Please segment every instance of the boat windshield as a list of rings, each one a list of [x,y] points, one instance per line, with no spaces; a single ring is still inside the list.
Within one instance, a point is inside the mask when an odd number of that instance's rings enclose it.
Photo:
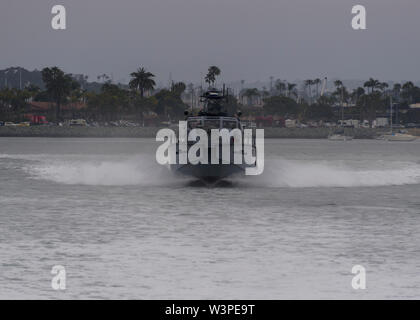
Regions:
[[[224,120],[223,123],[223,128],[226,128],[230,130],[238,128],[238,122],[234,120]]]
[[[219,119],[215,119],[213,120],[204,120],[204,128],[208,130],[215,129],[219,129],[220,127],[220,121]]]
[[[201,128],[205,130],[220,129],[227,128],[225,129],[232,130],[238,128],[239,128],[239,124],[237,120],[233,118],[215,118],[211,119],[205,118],[197,118],[195,119],[189,119],[188,122],[188,129],[190,129]]]

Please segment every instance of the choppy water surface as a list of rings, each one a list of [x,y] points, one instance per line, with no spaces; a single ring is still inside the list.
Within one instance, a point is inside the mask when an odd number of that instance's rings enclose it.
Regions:
[[[392,143],[380,141],[335,142],[316,140],[266,140],[266,165],[264,176],[236,179],[217,187],[204,187],[190,181],[173,177],[155,162],[156,142],[145,139],[72,139],[0,138],[0,298],[162,298],[241,298],[245,299],[310,298],[420,298],[420,141],[409,143]],[[64,265],[67,273],[67,289],[61,293],[51,289],[51,268],[55,265]],[[357,264],[363,265],[367,271],[367,290],[356,291],[351,288],[351,268]]]

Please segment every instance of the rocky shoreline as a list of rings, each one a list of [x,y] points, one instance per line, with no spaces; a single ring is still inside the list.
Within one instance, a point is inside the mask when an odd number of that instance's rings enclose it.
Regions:
[[[0,137],[69,137],[116,138],[155,138],[157,131],[162,128],[156,127],[66,127],[44,126],[32,126],[30,127],[0,127]],[[325,139],[334,130],[330,128],[265,128],[265,138],[305,139]],[[364,128],[354,129],[345,129],[346,134],[353,136],[357,139],[374,139],[387,130],[381,129],[368,129]]]

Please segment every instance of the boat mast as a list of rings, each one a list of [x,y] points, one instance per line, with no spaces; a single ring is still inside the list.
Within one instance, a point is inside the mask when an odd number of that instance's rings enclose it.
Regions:
[[[390,121],[391,135],[393,132],[393,103],[392,96],[390,96]]]
[[[341,89],[341,119],[342,117],[341,122],[341,126],[344,127],[344,86],[342,86]]]

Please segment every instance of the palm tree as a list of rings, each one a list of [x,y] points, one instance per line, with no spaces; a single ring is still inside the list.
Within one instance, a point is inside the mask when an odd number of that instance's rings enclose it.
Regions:
[[[334,83],[336,90],[333,94],[336,96],[339,96],[340,98],[341,103],[347,102],[350,95],[343,83],[342,81],[338,80],[337,79]]]
[[[137,70],[137,71],[130,74],[132,78],[130,82],[129,83],[130,88],[140,91],[140,97],[143,98],[144,96],[145,91],[152,90],[153,90],[156,84],[154,80],[152,79],[156,76],[150,72],[146,71],[146,69],[142,67]]]
[[[110,77],[106,74],[105,73],[97,76],[97,80],[100,81],[102,80],[103,83],[105,83],[109,81],[110,79]]]
[[[210,66],[208,70],[208,72],[205,78],[206,83],[208,83],[210,87],[210,85],[214,85],[215,81],[216,81],[216,77],[220,75],[221,74],[221,70],[216,66]]]
[[[400,93],[402,88],[402,85],[398,83],[396,83],[397,84],[394,84],[393,89],[394,95],[395,93],[398,97]]]
[[[334,84],[336,88],[339,88],[343,86],[343,82],[341,80],[338,80],[334,81]]]
[[[176,82],[178,83],[173,83],[172,86],[171,91],[180,96],[182,95],[182,94],[186,89],[187,88],[185,83],[183,82]]]
[[[316,86],[316,92],[318,98],[319,96],[319,85],[321,84],[321,80],[318,78],[314,80],[313,81],[313,82]]]
[[[408,100],[408,102],[412,103],[413,99],[413,89],[415,88],[414,84],[410,81],[405,83],[404,83],[402,87],[403,92],[402,93],[403,97],[407,100]]]
[[[278,92],[279,90],[280,95],[284,95],[283,94],[286,88],[286,84],[282,81],[281,80],[277,80],[275,84],[275,87]]]
[[[268,98],[270,95],[270,93],[265,86],[262,88],[262,92],[261,94],[263,98],[264,99]]]
[[[310,100],[310,105],[312,102],[312,87],[311,87],[313,83],[313,80],[309,79],[308,79],[304,81],[304,84],[305,88],[309,88],[309,93],[308,93]]]
[[[370,78],[369,80],[365,82],[363,86],[368,89],[368,93],[369,93],[369,89],[372,88],[373,88],[373,78]]]
[[[414,88],[414,84],[410,81],[405,83],[404,83],[402,87],[403,90],[410,90]]]
[[[380,83],[378,83],[377,86],[378,90],[379,88],[382,92],[386,91],[384,90],[389,87],[388,83],[384,82]]]
[[[310,79],[308,79],[304,81],[304,83],[305,87],[309,88],[309,95],[311,95],[311,87],[313,83],[314,82]]]
[[[27,90],[30,94],[30,98],[31,100],[35,99],[35,98],[41,91],[41,90],[37,85],[31,84],[27,84],[29,85],[25,86],[25,90]]]
[[[365,94],[365,92],[364,88],[360,87],[356,88],[358,89],[354,89],[351,95],[353,100],[357,103],[357,102],[361,96]]]
[[[65,99],[70,93],[73,87],[75,87],[74,81],[70,75],[66,74],[56,66],[51,68],[44,68],[42,71],[42,78],[46,88],[51,97],[56,104],[56,121],[60,121],[61,105]]]
[[[369,79],[369,80],[364,83],[364,87],[367,87],[368,89],[368,94],[369,92],[369,87],[371,90],[370,94],[371,93],[373,93],[374,89],[378,87],[380,85],[379,81],[372,78]]]
[[[291,92],[292,93],[296,96],[297,96],[296,92],[293,90],[295,89],[297,85],[293,83],[287,83],[287,97],[290,97]]]
[[[246,89],[242,96],[243,96],[247,97],[248,103],[248,104],[252,104],[253,100],[253,97],[259,97],[260,95],[260,93],[257,88],[254,88],[250,89]]]

